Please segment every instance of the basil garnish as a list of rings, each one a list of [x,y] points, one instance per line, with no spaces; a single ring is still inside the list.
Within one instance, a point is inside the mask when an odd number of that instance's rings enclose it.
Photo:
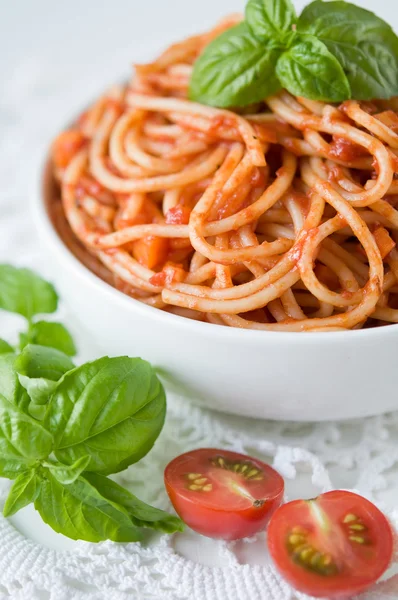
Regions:
[[[389,98],[398,94],[398,39],[390,26],[371,12],[341,0],[328,1],[316,0],[304,9],[301,15],[297,17],[291,0],[249,0],[246,8],[245,21],[225,32],[209,44],[195,63],[190,85],[189,96],[191,100],[219,107],[245,106],[263,100],[283,87],[293,94],[303,96],[309,99],[330,102],[338,102],[351,98],[366,100],[377,98]]]
[[[30,271],[0,264],[0,308],[21,314],[28,320],[28,329],[20,334],[20,354],[5,340],[0,340],[0,476],[14,480],[4,507],[4,515],[9,517],[32,502],[45,522],[58,532],[71,538],[95,542],[106,540],[124,542],[137,541],[142,538],[141,527],[169,533],[182,530],[181,519],[146,504],[104,475],[117,472],[138,461],[151,449],[163,426],[166,408],[164,389],[150,364],[138,358],[121,357],[111,358],[106,357],[75,367],[70,358],[76,351],[73,339],[65,327],[59,323],[35,320],[36,315],[55,311],[58,299],[54,287]]]

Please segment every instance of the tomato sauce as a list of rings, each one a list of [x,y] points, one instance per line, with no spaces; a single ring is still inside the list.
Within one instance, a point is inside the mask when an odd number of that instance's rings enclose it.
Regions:
[[[359,145],[352,142],[340,136],[334,135],[332,143],[330,145],[330,150],[329,155],[331,159],[336,159],[345,162],[351,162],[363,157],[367,155],[367,151]]]

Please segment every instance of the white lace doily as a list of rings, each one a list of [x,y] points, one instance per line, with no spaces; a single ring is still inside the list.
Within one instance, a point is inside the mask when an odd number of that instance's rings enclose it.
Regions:
[[[0,516],[0,599],[31,600],[145,600],[291,600],[304,597],[296,594],[282,581],[269,564],[264,536],[231,544],[209,540],[190,532],[173,536],[151,536],[144,545],[64,543],[41,522],[31,506],[8,521]],[[162,508],[169,508],[163,485],[163,469],[168,460],[185,450],[203,446],[221,447],[259,456],[273,464],[286,479],[286,498],[309,497],[332,488],[354,489],[377,503],[398,528],[398,413],[358,421],[312,425],[251,421],[211,413],[191,405],[185,398],[169,397],[168,419],[162,435],[150,455],[117,478],[142,498]],[[37,37],[36,52],[32,53],[33,41],[24,52],[18,45],[14,52],[3,53],[7,58],[7,72],[0,80],[0,194],[1,219],[0,260],[34,267],[50,278],[45,250],[41,249],[31,221],[27,206],[45,149],[52,135],[107,82],[117,79],[122,73],[114,65],[127,65],[134,55],[153,56],[153,49],[119,43],[118,31],[107,32],[107,44],[94,69],[86,56],[92,56],[77,35],[69,39],[71,24],[58,22],[52,44],[67,45],[67,52],[55,51],[55,58],[48,50],[48,41],[40,40],[41,9],[58,6],[65,11],[64,19],[74,12],[87,21],[99,2],[71,0],[67,3],[56,3],[43,0],[33,3],[27,1],[7,4],[17,23],[19,6],[33,7],[24,29]],[[361,600],[394,600],[398,596],[398,554],[386,580],[361,596]],[[71,307],[63,307],[62,317],[76,334],[84,359],[98,355],[92,340],[83,334]],[[1,337],[9,338],[20,323],[19,319],[0,314]],[[162,32],[163,40],[181,35],[183,28]],[[0,33],[6,35],[13,22],[0,19]],[[0,480],[0,501],[3,502],[8,482]],[[220,15],[232,2],[220,1]],[[119,3],[126,11],[135,0]],[[110,19],[110,8],[102,13],[102,20]],[[111,60],[105,49],[115,47]],[[103,44],[103,38],[99,37],[97,52]],[[216,3],[201,1],[203,7]],[[199,26],[194,20],[191,30]]]
[[[169,536],[154,536],[144,544],[116,544],[109,542],[99,544],[75,543],[71,550],[59,551],[46,547],[46,538],[40,544],[25,538],[9,521],[0,517],[0,590],[4,590],[4,598],[68,600],[82,598],[89,600],[121,600],[134,598],[166,600],[291,600],[304,597],[293,592],[268,563],[264,533],[253,539],[232,543],[209,540],[191,532]],[[205,446],[221,447],[260,456],[271,462],[286,479],[288,499],[349,485],[372,500],[379,499],[378,506],[387,511],[393,524],[398,526],[398,510],[391,510],[394,503],[386,499],[380,501],[380,493],[393,492],[396,481],[390,472],[398,458],[396,439],[398,431],[398,414],[342,424],[300,425],[252,421],[212,414],[189,404],[186,399],[174,397],[169,400],[168,419],[162,435],[149,456],[117,477],[119,482],[136,491],[143,498],[163,508],[168,508],[163,482],[163,468],[172,457],[187,449]],[[365,600],[392,600],[398,597],[398,576],[393,576],[361,597]]]

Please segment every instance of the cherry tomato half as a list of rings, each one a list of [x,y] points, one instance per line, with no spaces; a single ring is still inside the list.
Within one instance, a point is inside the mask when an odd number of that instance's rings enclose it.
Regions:
[[[199,449],[181,455],[170,462],[165,471],[165,485],[171,501],[176,511],[185,523],[195,531],[209,537],[233,540],[251,536],[265,528],[272,514],[282,501],[284,490],[284,481],[276,471],[266,464],[256,459],[233,452],[215,449]]]
[[[278,509],[273,516],[268,527],[268,545],[271,556],[280,573],[294,588],[311,596],[333,598],[346,598],[359,593],[374,583],[386,570],[392,558],[393,546],[393,537],[391,528],[385,516],[370,502],[359,495],[343,491],[331,491],[311,500],[299,500],[287,503]]]

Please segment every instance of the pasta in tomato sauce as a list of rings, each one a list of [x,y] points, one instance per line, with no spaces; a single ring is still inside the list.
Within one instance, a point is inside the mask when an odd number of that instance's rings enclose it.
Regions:
[[[340,107],[293,96],[284,91],[244,110],[223,110],[191,102],[187,93],[193,63],[213,37],[237,22],[238,17],[230,17],[210,32],[173,45],[151,64],[137,65],[130,83],[112,88],[87,110],[71,128],[59,135],[52,147],[51,168],[61,190],[51,199],[51,209],[63,239],[86,265],[123,292],[148,305],[186,317],[226,326],[276,331],[336,331],[398,322],[398,252],[396,246],[398,230],[398,104],[397,100],[368,102],[345,101]]]

